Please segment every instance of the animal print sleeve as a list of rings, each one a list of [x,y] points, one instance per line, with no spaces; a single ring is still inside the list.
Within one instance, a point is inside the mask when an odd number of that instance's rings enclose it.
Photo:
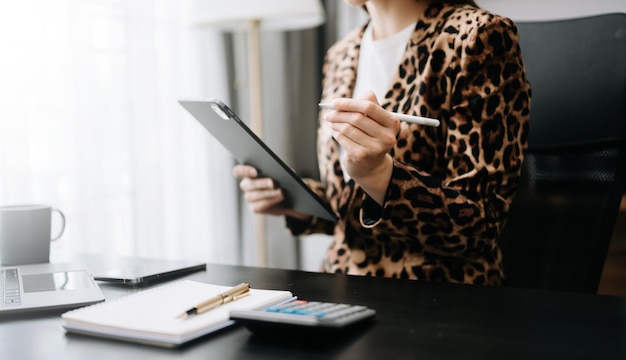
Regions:
[[[511,20],[484,12],[462,21],[448,22],[443,39],[436,43],[430,54],[443,54],[441,77],[439,81],[445,101],[438,96],[436,105],[428,98],[435,98],[427,89],[413,108],[426,108],[439,115],[443,125],[436,130],[422,129],[419,142],[430,143],[436,157],[432,168],[426,169],[395,154],[394,168],[382,214],[377,222],[371,223],[372,214],[361,214],[362,225],[375,228],[395,238],[420,238],[425,250],[443,254],[483,252],[485,247],[493,248],[517,185],[527,140],[530,100],[530,85],[526,79],[519,46],[517,29]],[[414,144],[413,151],[426,149]],[[431,61],[421,75],[426,76]],[[371,200],[364,196],[364,204]],[[370,217],[369,225],[363,221]]]

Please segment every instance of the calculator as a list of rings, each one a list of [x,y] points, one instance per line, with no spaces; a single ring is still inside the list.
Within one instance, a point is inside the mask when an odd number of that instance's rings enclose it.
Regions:
[[[371,319],[375,316],[376,311],[365,306],[352,304],[302,300],[298,299],[286,303],[255,310],[235,310],[230,312],[230,319],[243,324],[251,331],[258,333],[267,330],[276,331],[298,329],[341,331],[343,329],[347,329]]]

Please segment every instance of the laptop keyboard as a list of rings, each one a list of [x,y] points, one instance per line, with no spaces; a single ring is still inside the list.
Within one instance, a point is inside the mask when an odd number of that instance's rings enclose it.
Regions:
[[[3,307],[20,305],[20,292],[18,274],[18,268],[7,268],[5,269],[0,269],[0,307]]]

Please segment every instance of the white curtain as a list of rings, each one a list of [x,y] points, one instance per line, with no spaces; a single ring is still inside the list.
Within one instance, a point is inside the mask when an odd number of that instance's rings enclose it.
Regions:
[[[67,228],[61,239],[53,243],[52,251],[73,251],[173,258],[189,258],[226,263],[240,263],[237,229],[236,183],[231,174],[232,158],[176,101],[183,97],[219,97],[228,100],[222,39],[219,35],[191,27],[188,23],[188,0],[20,0],[0,2],[0,205],[47,203],[62,210],[67,218]]]

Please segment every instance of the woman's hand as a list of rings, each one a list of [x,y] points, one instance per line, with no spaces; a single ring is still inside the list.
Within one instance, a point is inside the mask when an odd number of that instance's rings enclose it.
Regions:
[[[370,92],[363,97],[359,99],[342,98],[331,101],[337,111],[330,111],[323,115],[333,132],[333,136],[345,151],[345,157],[342,162],[345,171],[377,202],[382,205],[393,168],[393,160],[389,153],[396,143],[396,136],[400,129],[400,121],[380,106],[374,94]]]
[[[249,205],[252,211],[259,214],[280,215],[285,215],[301,219],[305,219],[310,216],[285,207],[281,205],[285,198],[282,189],[276,186],[274,182],[271,178],[258,178],[258,172],[254,167],[247,165],[239,164],[234,166],[233,171],[233,175],[237,178],[241,179],[239,186],[244,193],[244,198]]]

